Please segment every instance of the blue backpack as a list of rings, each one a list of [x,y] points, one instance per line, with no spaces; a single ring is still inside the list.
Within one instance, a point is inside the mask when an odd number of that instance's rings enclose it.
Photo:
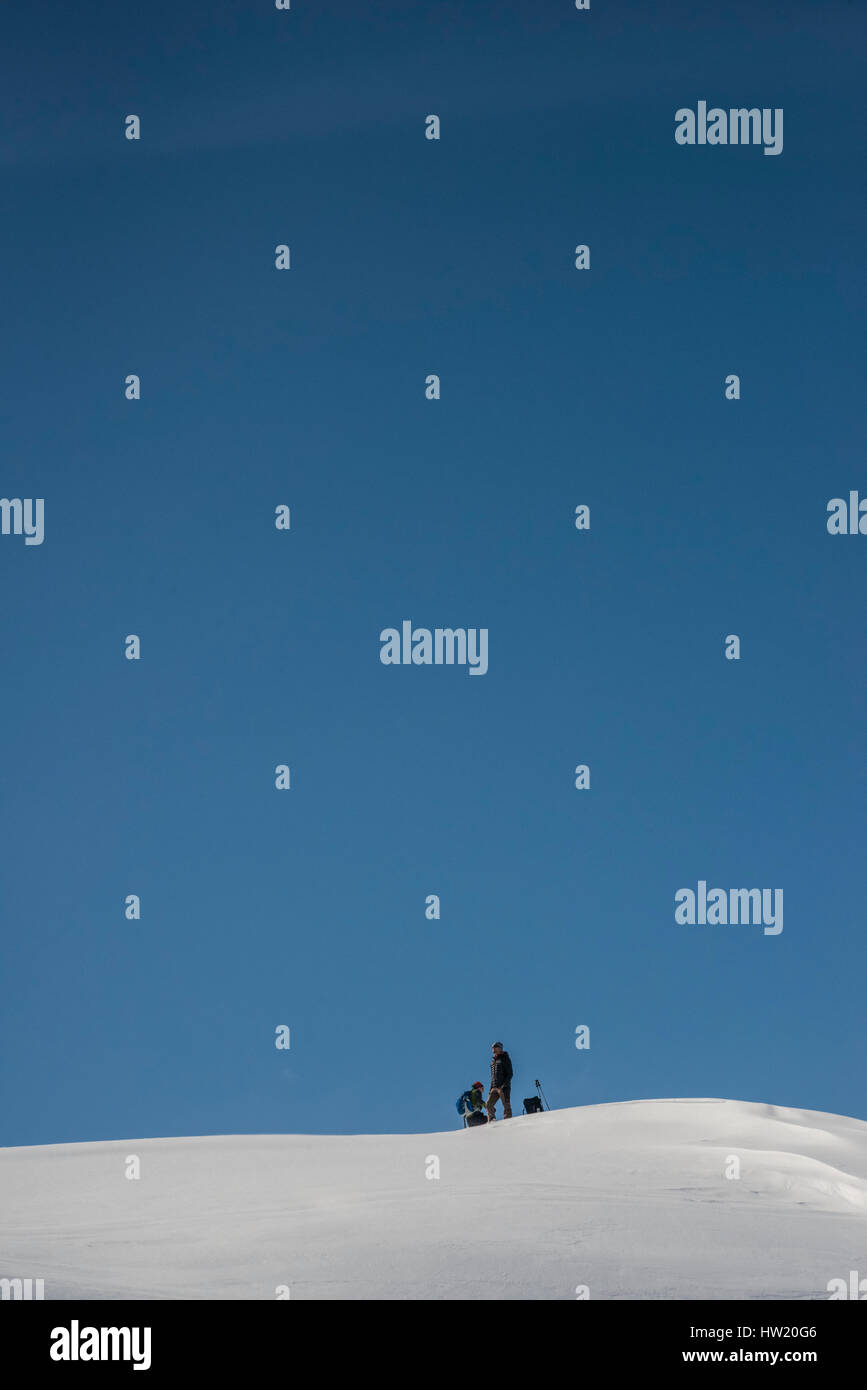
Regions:
[[[478,1104],[474,1106],[473,1101],[474,1088],[471,1088],[464,1092],[456,1103],[456,1108],[459,1114],[464,1117],[470,1114],[479,1114],[484,1111],[483,1094],[479,1089],[478,1098]]]

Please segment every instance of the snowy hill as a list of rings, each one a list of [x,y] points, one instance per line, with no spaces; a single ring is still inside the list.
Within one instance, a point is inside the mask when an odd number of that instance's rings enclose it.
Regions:
[[[44,1278],[46,1298],[275,1299],[277,1286],[289,1286],[292,1299],[575,1299],[577,1285],[589,1285],[589,1298],[828,1298],[828,1280],[867,1272],[867,1123],[834,1115],[727,1100],[691,1099],[626,1102],[523,1116],[478,1129],[410,1136],[245,1136],[103,1142],[0,1150],[0,1277]],[[125,1177],[130,1155],[140,1157],[141,1178]]]

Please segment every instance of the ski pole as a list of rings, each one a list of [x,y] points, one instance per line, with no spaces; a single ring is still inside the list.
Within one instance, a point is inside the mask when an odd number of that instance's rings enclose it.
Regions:
[[[544,1102],[548,1110],[552,1109],[547,1101],[544,1091],[538,1078],[535,1082],[536,1087],[539,1091]]]

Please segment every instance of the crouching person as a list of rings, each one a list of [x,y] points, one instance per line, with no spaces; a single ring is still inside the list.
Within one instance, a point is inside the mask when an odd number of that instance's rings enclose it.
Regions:
[[[487,1123],[484,1100],[482,1083],[477,1081],[472,1083],[471,1088],[463,1093],[457,1104],[458,1111],[463,1117],[467,1127],[474,1127]]]

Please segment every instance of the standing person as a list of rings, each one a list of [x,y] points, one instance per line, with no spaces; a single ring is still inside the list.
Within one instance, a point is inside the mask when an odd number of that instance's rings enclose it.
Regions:
[[[492,1046],[491,1079],[487,1107],[488,1117],[492,1122],[495,1118],[495,1108],[497,1097],[501,1098],[503,1103],[503,1119],[511,1118],[510,1092],[513,1069],[509,1054],[505,1051],[501,1042],[495,1042]]]

